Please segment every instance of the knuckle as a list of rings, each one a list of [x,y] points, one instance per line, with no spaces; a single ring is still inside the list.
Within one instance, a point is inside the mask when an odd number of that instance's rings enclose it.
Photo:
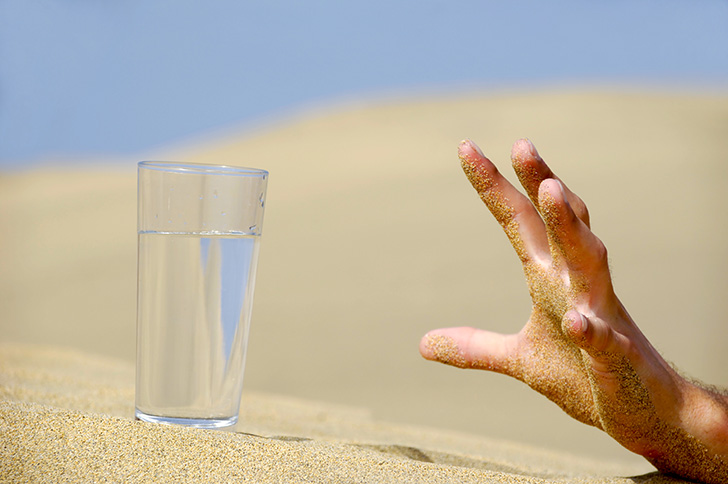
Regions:
[[[593,250],[593,255],[595,262],[601,266],[608,266],[608,259],[609,255],[606,246],[600,241],[598,241]]]
[[[590,225],[590,216],[589,211],[586,205],[580,197],[576,196],[572,204],[572,208],[576,216],[583,222],[588,226]]]

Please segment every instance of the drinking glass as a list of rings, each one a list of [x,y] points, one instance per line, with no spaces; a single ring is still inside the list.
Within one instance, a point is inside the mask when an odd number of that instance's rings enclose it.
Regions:
[[[202,428],[221,428],[237,423],[241,395],[268,174],[265,170],[211,165],[145,161],[138,164],[138,283],[137,308],[136,418],[143,421],[178,424]]]

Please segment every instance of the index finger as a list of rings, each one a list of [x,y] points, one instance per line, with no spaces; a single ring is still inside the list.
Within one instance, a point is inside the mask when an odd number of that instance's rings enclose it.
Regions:
[[[471,140],[464,140],[460,145],[458,151],[463,170],[482,200],[502,227],[513,247],[524,264],[535,259],[546,260],[550,255],[544,224],[537,210],[528,198],[519,191],[506,179],[502,176],[495,166]]]

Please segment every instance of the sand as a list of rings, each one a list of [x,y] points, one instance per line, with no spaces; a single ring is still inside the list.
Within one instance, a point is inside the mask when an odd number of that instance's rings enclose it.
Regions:
[[[171,481],[240,482],[419,482],[575,483],[579,482],[632,483],[630,479],[607,476],[619,471],[618,466],[529,447],[429,429],[378,422],[361,410],[256,393],[246,393],[242,406],[241,421],[232,431],[210,431],[133,421],[133,365],[125,361],[87,355],[77,351],[7,343],[0,347],[0,460],[3,464],[0,477],[3,482],[167,482]],[[641,477],[637,482],[663,483],[676,481],[654,474]]]
[[[620,447],[600,431],[578,423],[518,381],[481,371],[455,369],[422,360],[417,350],[420,337],[433,327],[470,325],[501,332],[516,332],[527,319],[530,305],[518,258],[463,174],[455,151],[461,138],[473,138],[513,182],[507,163],[512,142],[528,136],[560,177],[589,204],[593,228],[609,247],[617,294],[654,345],[687,374],[719,386],[728,386],[723,297],[728,287],[724,248],[728,242],[723,182],[727,177],[728,96],[709,93],[574,90],[533,93],[466,93],[447,97],[361,103],[304,113],[254,130],[238,130],[141,155],[137,158],[216,162],[269,169],[271,173],[246,378],[244,412],[255,412],[241,431],[263,436],[304,437],[306,441],[265,439],[257,460],[272,459],[273,448],[285,444],[314,463],[319,447],[411,466],[412,474],[451,465],[464,475],[482,468],[452,462],[499,462],[536,454],[508,448],[547,448],[557,459],[542,462],[540,477],[575,479],[559,462],[589,462],[614,461],[612,476],[648,474],[652,466]],[[74,422],[79,433],[106,424],[127,438],[146,426],[131,421],[131,375],[123,376],[134,360],[136,261],[136,159],[98,167],[65,163],[0,176],[0,339],[5,362],[10,348],[20,348],[26,381],[4,399],[3,415],[8,429],[34,424],[47,447],[53,436],[43,419]],[[75,391],[67,392],[68,379],[47,377],[48,368],[77,359],[96,374],[79,373]],[[45,467],[72,465],[54,460],[49,447],[33,452],[35,459],[49,458]],[[120,446],[106,449],[118,457],[119,469],[135,468]],[[26,344],[50,346],[51,363]],[[393,473],[353,479],[360,481],[396,480]],[[11,441],[30,445],[33,433],[22,433]],[[109,367],[88,364],[88,358],[109,358]],[[160,440],[142,436],[138,436],[162,453]],[[255,439],[250,436],[225,434],[224,439]],[[423,451],[434,464],[414,459]],[[309,472],[323,472],[324,465],[312,464]],[[96,451],[114,443],[102,438]],[[2,386],[8,388],[8,373],[3,369]]]

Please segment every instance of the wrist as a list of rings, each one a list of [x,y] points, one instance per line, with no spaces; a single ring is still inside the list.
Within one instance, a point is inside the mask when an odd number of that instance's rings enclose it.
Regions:
[[[705,445],[710,452],[722,456],[724,460],[728,461],[728,396],[715,389],[708,388],[699,382],[686,382],[684,402],[680,410],[680,420],[684,429],[697,440]]]
[[[640,453],[660,471],[711,484],[728,482],[728,398],[719,392],[708,389],[680,377],[680,386],[678,411],[669,418],[660,418],[654,428],[656,437],[654,444]]]

